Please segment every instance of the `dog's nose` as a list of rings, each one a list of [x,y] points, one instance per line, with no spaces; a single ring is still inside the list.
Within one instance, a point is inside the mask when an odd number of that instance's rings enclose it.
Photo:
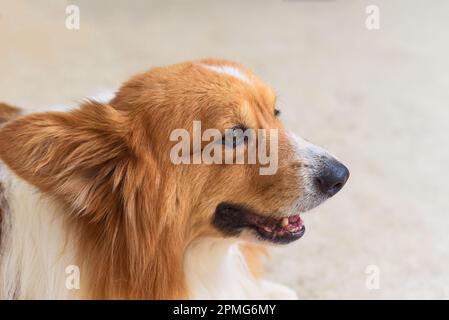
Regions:
[[[316,179],[317,184],[320,191],[330,196],[335,195],[345,184],[349,177],[349,171],[346,166],[334,159],[333,159],[327,163],[326,162],[325,168],[322,169],[319,175]]]

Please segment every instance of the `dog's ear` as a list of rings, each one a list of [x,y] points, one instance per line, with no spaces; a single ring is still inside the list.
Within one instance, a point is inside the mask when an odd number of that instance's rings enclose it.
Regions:
[[[86,277],[96,285],[90,296],[97,298],[179,298],[186,296],[183,271],[183,231],[184,221],[176,213],[172,205],[175,193],[171,188],[176,185],[167,170],[161,170],[140,131],[146,130],[136,120],[130,119],[128,114],[111,106],[90,102],[73,111],[33,114],[21,117],[8,122],[0,130],[0,158],[14,173],[43,192],[55,197],[65,204],[68,212],[83,229],[80,246],[84,255],[88,255],[89,270]]]
[[[9,121],[14,118],[20,115],[21,111],[21,109],[17,107],[4,103],[0,102],[0,125],[5,122]]]
[[[56,196],[78,213],[82,214],[95,212],[97,219],[112,209],[107,204],[114,205],[114,189],[119,187],[121,168],[126,162],[130,152],[125,139],[126,134],[123,116],[111,106],[91,102],[72,112],[57,112],[33,114],[16,119],[6,124],[0,131],[0,158],[20,177],[38,188],[42,191]]]

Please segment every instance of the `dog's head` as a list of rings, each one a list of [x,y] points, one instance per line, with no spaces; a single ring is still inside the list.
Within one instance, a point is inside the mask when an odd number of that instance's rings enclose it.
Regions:
[[[16,174],[59,202],[69,214],[79,233],[81,253],[89,256],[91,276],[99,284],[97,296],[113,291],[120,297],[127,286],[134,297],[183,297],[182,276],[183,252],[190,242],[201,236],[237,237],[285,244],[301,237],[305,230],[299,213],[310,210],[339,191],[348,179],[349,173],[346,167],[325,151],[287,132],[279,121],[275,93],[250,71],[239,64],[221,60],[202,60],[155,69],[132,78],[120,88],[113,100],[108,103],[87,102],[74,111],[32,114],[13,120],[0,129],[0,157]],[[183,133],[188,138],[188,147],[179,145]],[[149,281],[157,282],[158,286],[142,286]],[[103,274],[96,274],[94,270],[110,270]],[[202,126],[199,133],[195,131],[195,124]],[[253,135],[246,136],[247,129],[253,130]]]
[[[349,173],[346,167],[325,151],[286,131],[278,117],[280,112],[276,105],[276,96],[272,89],[256,77],[250,70],[234,62],[211,59],[156,69],[133,78],[122,87],[111,104],[116,108],[125,112],[131,111],[138,115],[135,120],[141,123],[140,127],[145,128],[148,141],[148,150],[152,149],[160,166],[177,177],[177,188],[175,200],[178,204],[177,213],[187,212],[186,224],[193,237],[206,234],[216,236],[231,236],[262,240],[278,243],[287,243],[301,237],[305,229],[298,213],[310,210],[339,191],[348,179]],[[173,151],[184,152],[183,158],[176,162]],[[207,156],[212,154],[215,159],[207,161]],[[250,161],[251,150],[256,157]]]

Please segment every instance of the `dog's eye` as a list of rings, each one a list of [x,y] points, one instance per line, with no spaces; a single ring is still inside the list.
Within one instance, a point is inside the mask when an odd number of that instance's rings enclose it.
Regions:
[[[247,136],[245,136],[245,132],[246,128],[243,126],[239,125],[234,127],[230,129],[226,129],[224,135],[222,139],[222,144],[230,148],[234,148],[238,146],[247,141]]]
[[[274,110],[274,114],[276,117],[280,115],[281,113],[281,111],[280,110],[275,108]]]

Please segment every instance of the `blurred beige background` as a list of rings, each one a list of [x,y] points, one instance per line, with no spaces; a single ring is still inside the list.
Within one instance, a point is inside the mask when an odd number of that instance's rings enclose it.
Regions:
[[[108,88],[114,88],[133,74],[153,67],[201,57],[221,57],[245,63],[278,91],[283,118],[287,127],[336,154],[351,169],[351,178],[341,193],[313,212],[303,215],[307,228],[305,236],[294,244],[276,249],[268,265],[269,277],[292,285],[303,299],[320,298],[449,298],[449,180],[448,120],[449,115],[449,2],[444,0],[424,1],[399,0],[367,1],[346,0],[324,1],[277,0],[227,1],[87,1],[32,1],[0,0],[0,100],[35,109],[49,105],[74,102]],[[80,31],[68,30],[65,26],[67,4],[78,4],[81,15]],[[380,7],[380,30],[367,30],[365,9],[370,3]],[[380,289],[371,291],[366,286],[366,267],[374,264],[380,269]]]

